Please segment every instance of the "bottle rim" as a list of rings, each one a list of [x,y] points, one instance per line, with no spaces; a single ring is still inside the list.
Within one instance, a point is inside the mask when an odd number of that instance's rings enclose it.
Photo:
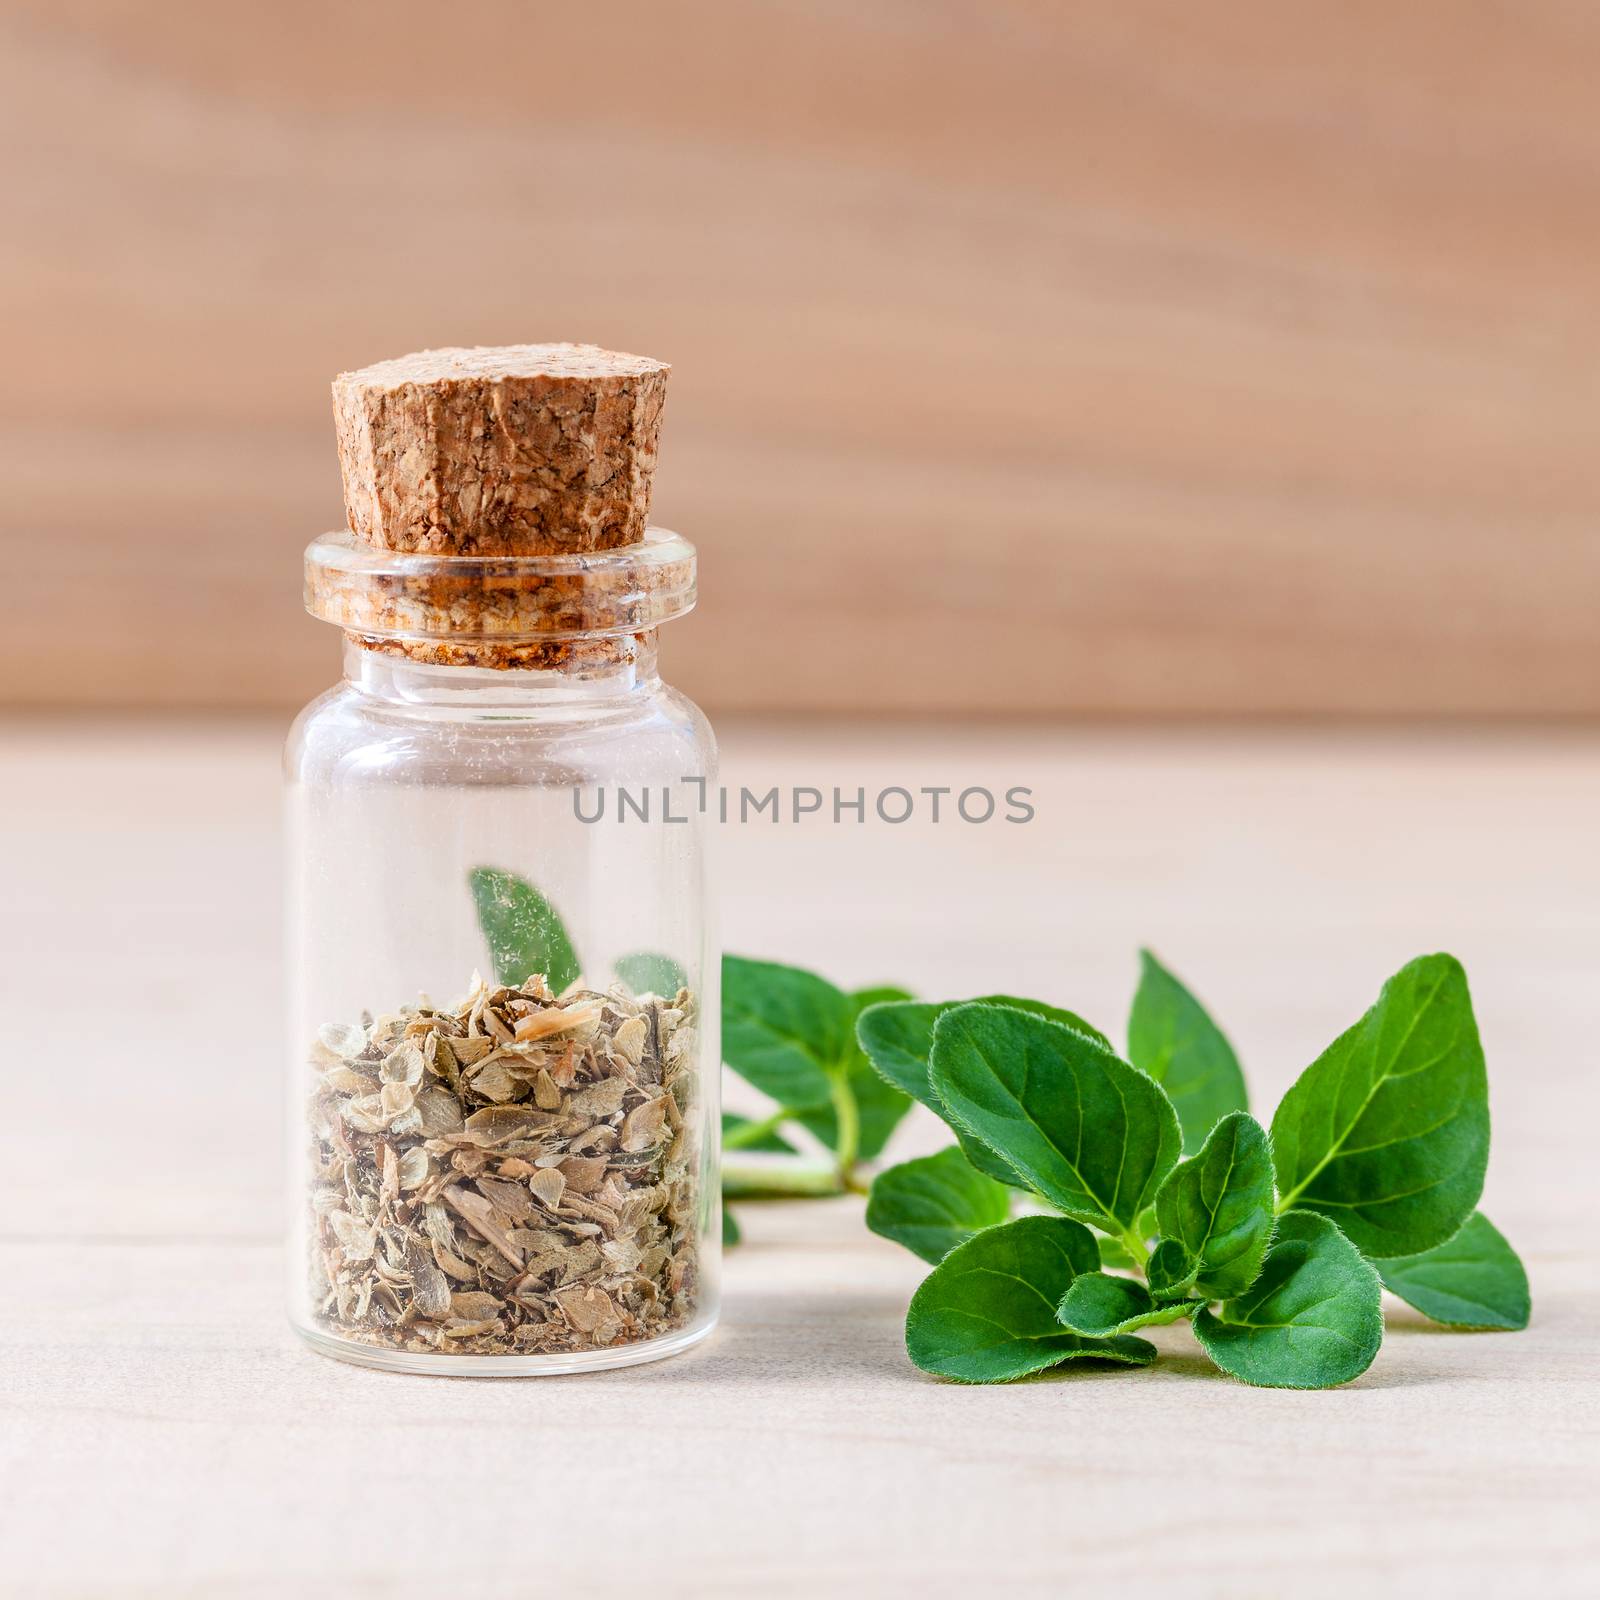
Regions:
[[[638,543],[603,550],[530,555],[444,556],[377,549],[346,530],[315,539],[305,551],[305,607],[310,614],[363,638],[494,643],[632,634],[654,629],[691,611],[697,598],[695,546],[667,529],[650,526]]]

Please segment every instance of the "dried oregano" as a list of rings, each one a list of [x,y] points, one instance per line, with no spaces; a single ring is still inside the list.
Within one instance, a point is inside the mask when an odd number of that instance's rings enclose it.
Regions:
[[[334,1336],[392,1349],[482,1355],[559,1353],[597,1349],[665,1334],[689,1324],[697,1308],[699,1203],[694,1004],[687,989],[673,997],[579,990],[555,997],[539,975],[515,987],[489,984],[475,974],[466,999],[451,1011],[424,1002],[373,1018],[322,1026],[311,1051],[316,1080],[308,1106],[312,1164],[309,1270],[313,1316]]]

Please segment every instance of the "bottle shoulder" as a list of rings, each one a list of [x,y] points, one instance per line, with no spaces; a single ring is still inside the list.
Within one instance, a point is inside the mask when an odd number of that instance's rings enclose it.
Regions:
[[[705,776],[711,776],[715,771],[719,757],[719,747],[714,728],[708,717],[698,704],[680,691],[662,682],[658,692],[662,713],[681,729],[686,740],[693,744],[702,757],[702,764],[697,770]]]
[[[284,767],[289,782],[315,785],[581,783],[628,778],[640,781],[712,774],[717,760],[716,740],[707,717],[688,697],[658,680],[622,696],[549,705],[474,709],[406,704],[368,694],[349,682],[339,683],[309,703],[294,721],[285,744]]]

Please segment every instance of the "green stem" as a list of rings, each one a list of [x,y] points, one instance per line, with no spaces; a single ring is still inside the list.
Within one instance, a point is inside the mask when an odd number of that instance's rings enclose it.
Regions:
[[[746,1148],[758,1143],[777,1130],[790,1114],[786,1107],[781,1109],[758,1121],[751,1121],[724,1133],[722,1139],[722,1146],[725,1151]]]
[[[721,1174],[724,1199],[771,1199],[837,1196],[845,1191],[845,1184],[836,1170],[774,1162],[757,1166],[724,1166]]]
[[[842,1184],[851,1187],[860,1143],[860,1122],[858,1105],[845,1073],[840,1071],[830,1074],[831,1097],[837,1126],[836,1158],[839,1178]]]

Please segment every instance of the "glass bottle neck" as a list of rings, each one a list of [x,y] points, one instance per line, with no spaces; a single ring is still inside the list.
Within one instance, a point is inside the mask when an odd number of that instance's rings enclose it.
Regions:
[[[343,660],[344,679],[361,694],[399,706],[464,715],[506,716],[525,711],[545,715],[562,708],[590,709],[606,703],[629,700],[659,688],[656,632],[617,637],[615,658],[599,664],[587,664],[581,671],[484,668],[471,666],[422,664],[397,653],[367,648],[346,637]]]

